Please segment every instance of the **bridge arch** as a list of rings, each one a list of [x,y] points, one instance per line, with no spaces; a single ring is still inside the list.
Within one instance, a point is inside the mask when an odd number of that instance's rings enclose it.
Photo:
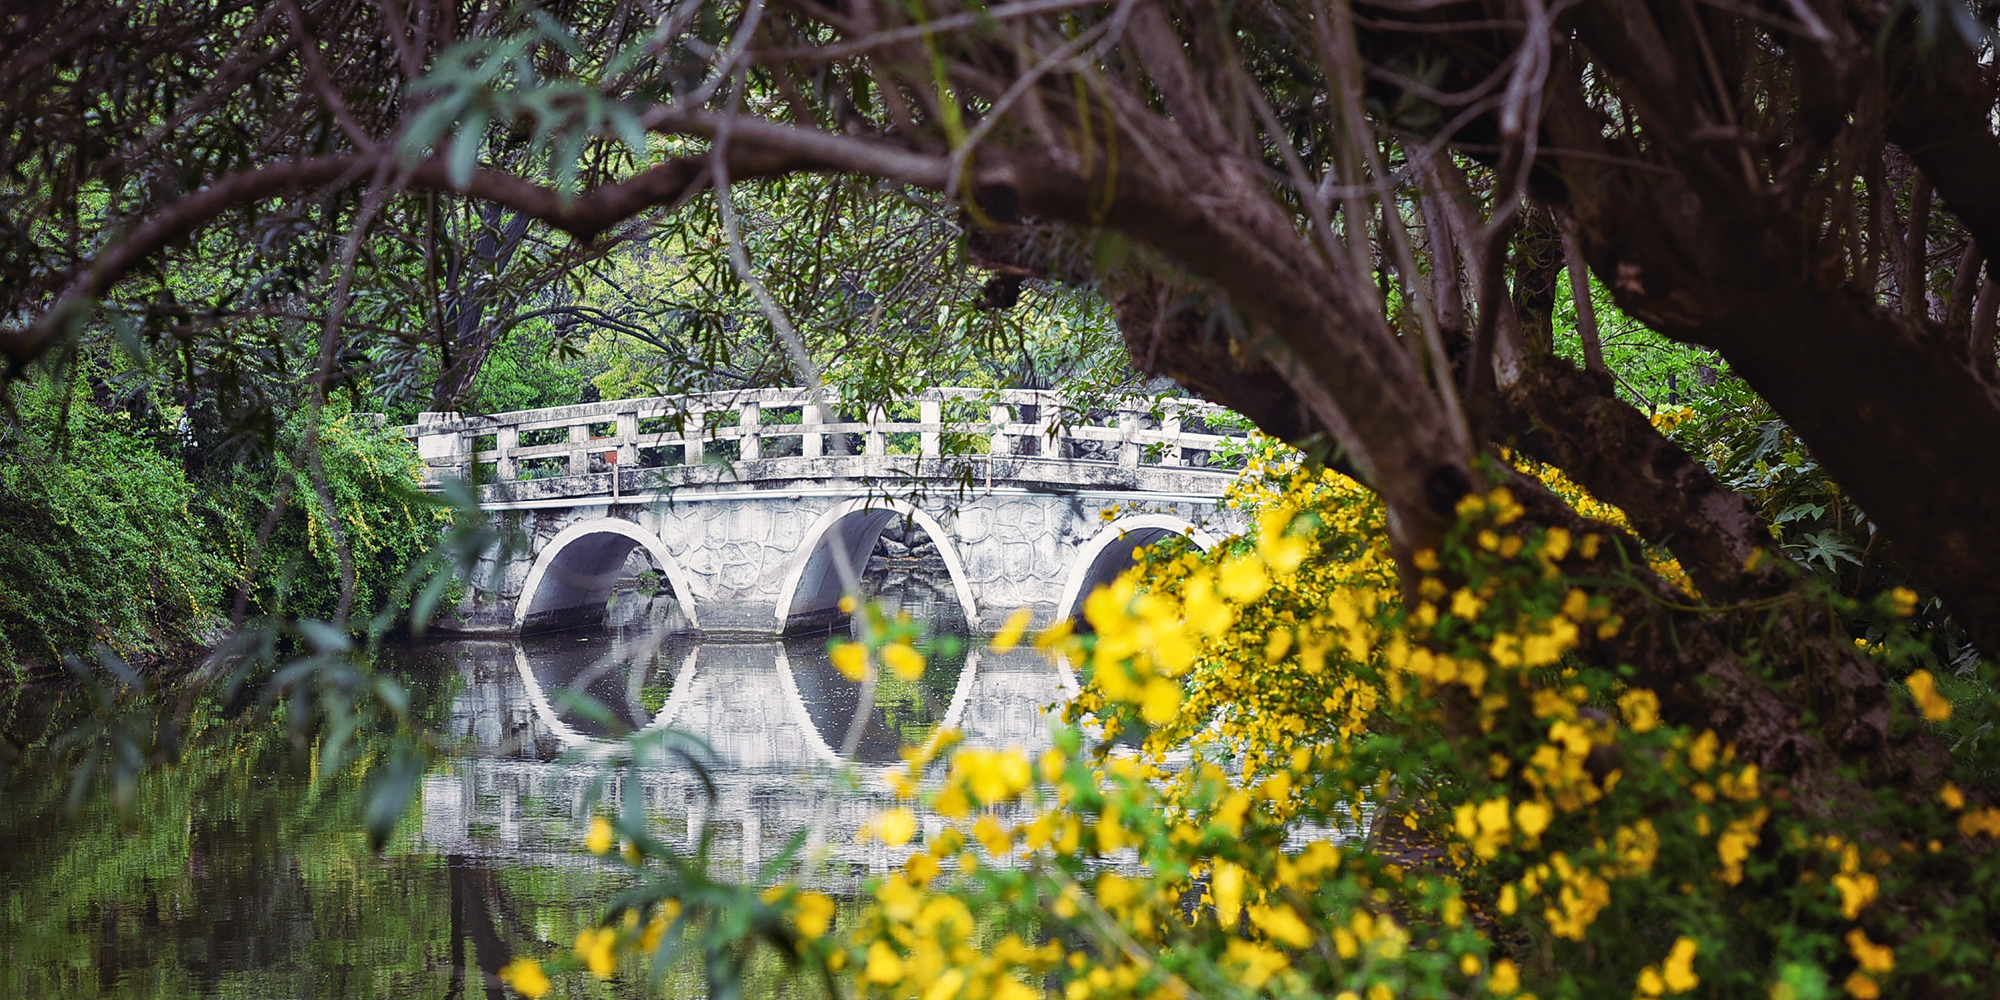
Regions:
[[[1092,591],[1111,582],[1133,563],[1133,555],[1140,548],[1172,535],[1187,535],[1196,547],[1205,550],[1219,541],[1213,534],[1182,518],[1165,514],[1148,513],[1123,516],[1114,520],[1078,550],[1064,586],[1057,622],[1074,618],[1081,614],[1084,601]]]
[[[978,626],[980,618],[963,563],[951,535],[936,518],[907,502],[889,498],[865,497],[842,501],[825,512],[808,529],[783,578],[775,606],[776,621],[780,630],[815,627],[835,621],[842,589],[828,544],[842,542],[855,572],[861,572],[883,529],[894,518],[907,517],[921,527],[935,543],[951,580],[954,593],[969,625]]]
[[[555,710],[539,679],[534,674],[524,647],[516,644],[513,650],[516,670],[522,680],[532,711],[541,725],[552,734],[565,750],[600,751],[609,745],[604,741],[594,738],[580,731],[565,720]]]
[[[598,517],[573,524],[552,537],[537,556],[527,576],[516,604],[513,625],[516,632],[528,627],[532,619],[540,623],[558,622],[602,609],[631,550],[642,546],[667,578],[691,626],[699,628],[697,604],[689,576],[655,534],[631,522],[616,518]]]

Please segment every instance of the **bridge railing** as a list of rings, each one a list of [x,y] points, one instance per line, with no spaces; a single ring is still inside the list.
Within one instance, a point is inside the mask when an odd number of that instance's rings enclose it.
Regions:
[[[1110,411],[1084,412],[1053,391],[938,388],[890,401],[838,400],[823,408],[806,389],[759,389],[611,401],[480,416],[427,412],[406,429],[433,475],[463,474],[472,463],[488,467],[479,478],[489,483],[588,474],[611,467],[655,467],[792,457],[982,454],[1120,465],[1201,468],[1227,467],[1225,442],[1247,436],[1229,411],[1201,401],[1172,399],[1127,404]]]

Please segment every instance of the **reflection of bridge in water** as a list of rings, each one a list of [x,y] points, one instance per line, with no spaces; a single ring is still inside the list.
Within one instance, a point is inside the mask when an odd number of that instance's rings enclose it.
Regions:
[[[593,631],[519,640],[475,640],[452,643],[465,686],[452,707],[448,736],[470,740],[478,749],[424,780],[422,840],[432,849],[457,855],[503,856],[513,861],[575,863],[593,791],[601,779],[606,807],[636,793],[660,837],[687,851],[709,834],[715,860],[752,872],[801,830],[810,831],[805,857],[821,859],[814,883],[842,890],[902,862],[910,848],[855,843],[867,819],[895,802],[880,776],[902,747],[929,739],[942,727],[958,728],[969,745],[1039,751],[1048,745],[1046,709],[1066,694],[1065,674],[1035,651],[972,651],[956,664],[940,657],[922,681],[888,689],[865,716],[852,771],[838,753],[858,702],[857,689],[828,663],[824,637],[740,642],[694,641],[686,632],[642,631],[628,637]],[[713,798],[691,767],[660,764],[635,773],[576,762],[612,746],[602,716],[564,709],[563,690],[587,694],[632,731],[672,727],[704,741],[717,752]]]
[[[488,569],[447,626],[469,631],[530,631],[593,621],[631,558],[651,563],[682,603],[691,626],[712,631],[789,632],[826,627],[840,596],[832,552],[843,548],[856,566],[867,561],[886,527],[899,520],[914,526],[935,546],[945,593],[973,629],[991,629],[1017,608],[1030,608],[1041,626],[1072,613],[1088,591],[1128,565],[1131,549],[1170,533],[1188,533],[1201,545],[1236,529],[1235,514],[1216,505],[1233,475],[1225,457],[1234,443],[1225,410],[1187,399],[1097,413],[1073,408],[1056,394],[1041,391],[933,389],[901,402],[816,404],[803,389],[767,389],[599,403],[476,417],[432,413],[409,429],[433,481],[478,474],[482,507],[527,529],[528,549]],[[1114,504],[1128,513],[1106,524],[1099,513]]]

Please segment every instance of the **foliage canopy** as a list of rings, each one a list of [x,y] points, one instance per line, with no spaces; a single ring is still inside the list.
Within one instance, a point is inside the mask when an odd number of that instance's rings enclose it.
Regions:
[[[367,383],[461,406],[506,331],[545,321],[551,338],[613,329],[672,361],[671,386],[842,373],[881,397],[969,358],[1108,312],[1136,367],[1234,408],[1358,484],[1293,503],[1254,543],[1267,571],[1303,572],[1289,648],[1273,618],[1201,656],[1270,682],[1189,704],[1287,697],[1270,665],[1323,643],[1345,657],[1327,677],[1380,688],[1358,739],[1324,700],[1296,778],[1322,797],[1362,794],[1461,867],[1390,902],[1350,867],[1302,915],[1348,905],[1400,929],[1436,917],[1387,988],[1454,993],[1471,983],[1567,992],[1716,990],[1977,991],[1969,974],[2000,942],[1962,876],[1991,865],[1994,795],[1941,694],[2000,643],[2000,386],[1993,341],[2000,300],[2000,158],[1990,4],[1632,0],[1206,4],[1171,0],[872,3],[432,3],[125,6],[75,0],[6,43],[0,116],[3,348],[17,371],[111,341],[152,358],[234,427],[271,411],[289,372],[307,372],[299,453],[310,464],[329,399]],[[1595,316],[1607,306],[1727,370],[1690,432],[1612,370]],[[1253,914],[1153,951],[1200,955],[1244,988],[1371,989],[1366,979],[1282,980],[1269,942],[1319,946]],[[1281,863],[1275,833],[1238,859],[1240,809],[1225,842],[1155,830],[1158,886],[1207,864],[1209,899],[1232,913],[1221,864]],[[1086,647],[1100,694],[1162,724],[1180,701],[1145,652]],[[1098,616],[1095,644],[1150,607],[1201,636],[1202,569],[1191,564]],[[1271,562],[1297,512],[1383,531],[1357,570],[1344,541]],[[1450,898],[1500,916],[1530,876],[1555,896],[1538,939],[1515,922],[1450,919]],[[1275,579],[1234,553],[1213,568],[1225,605],[1254,608]],[[892,986],[902,903],[882,895],[884,938],[864,948],[863,982]],[[1119,947],[1093,954],[1120,990],[1171,981],[1115,978],[1126,949],[1100,884],[1086,915]],[[692,290],[607,302],[645,280],[649,252],[669,256]],[[1552,759],[1480,763],[1497,731]],[[1067,759],[1068,807],[1112,822]],[[1199,810],[1271,787],[1256,765]],[[1292,765],[1282,734],[1254,732],[1245,751]],[[1371,572],[1369,600],[1313,582]],[[314,506],[339,507],[324,474],[311,473]],[[1112,770],[1128,796],[1154,795],[1137,774]],[[335,619],[356,597],[351,551]],[[1690,881],[1648,883],[1658,859]]]

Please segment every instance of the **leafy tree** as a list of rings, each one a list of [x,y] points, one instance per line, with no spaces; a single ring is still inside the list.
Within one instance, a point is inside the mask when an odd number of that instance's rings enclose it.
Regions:
[[[657,230],[710,286],[754,304],[770,337],[753,355],[788,375],[808,376],[815,342],[878,396],[1016,300],[1023,281],[1089,289],[1107,305],[1135,365],[1233,408],[1364,485],[1378,501],[1400,600],[1522,585],[1429,622],[1381,624],[1434,653],[1515,633],[1487,608],[1549,621],[1564,605],[1469,540],[1503,527],[1585,597],[1590,623],[1556,652],[1592,672],[1583,701],[1645,690],[1674,732],[1714,732],[1806,816],[1848,812],[1880,848],[1928,842],[1952,753],[1944,733],[1891,710],[1913,654],[1871,654],[1859,617],[1807,570],[1842,562],[1836,540],[1774,539],[1770,510],[1724,440],[1720,476],[1631,404],[1656,404],[1657,386],[1617,386],[1597,294],[1667,341],[1716,354],[1818,466],[1866,521],[1923,594],[1858,593],[1890,581],[1857,573],[1853,601],[1892,611],[1933,594],[1977,651],[2000,652],[2000,401],[1994,361],[2000,174],[1989,4],[1682,3],[1128,3],[687,5],[667,13],[611,1],[518,9],[439,3],[117,8],[81,0],[17,34],[0,66],[20,99],[5,109],[7,352],[18,368],[107,329],[146,343],[206,339],[239,313],[318,329],[310,405],[321,406],[362,357],[411,384],[436,364],[433,405],[455,404],[518,303],[605,313],[559,284],[610,249]],[[454,299],[436,291],[440,204],[467,220],[477,264]],[[723,312],[698,301],[671,325],[622,321],[713,367],[718,356],[650,331],[731,330]],[[887,301],[821,267],[820,247],[908,278]],[[1956,871],[1914,863],[1895,877],[1901,899],[1961,890]],[[885,198],[924,206],[922,223],[840,240],[840,224],[890,219]],[[804,225],[759,225],[759,191],[789,191]],[[1925,720],[1942,713],[1928,672],[1907,674]],[[179,270],[204,250],[215,280],[195,297]],[[1557,345],[1566,278],[1580,367]],[[1952,786],[1968,816],[1986,817],[1991,788]],[[1974,822],[1953,849],[1991,857]],[[466,288],[492,306],[467,334]],[[930,253],[946,228],[961,230],[962,254]],[[1559,676],[1528,671],[1521,686],[1556,693]],[[1414,702],[1395,718],[1414,727],[1436,721]],[[1849,959],[1881,974],[1879,954],[1856,945]]]

